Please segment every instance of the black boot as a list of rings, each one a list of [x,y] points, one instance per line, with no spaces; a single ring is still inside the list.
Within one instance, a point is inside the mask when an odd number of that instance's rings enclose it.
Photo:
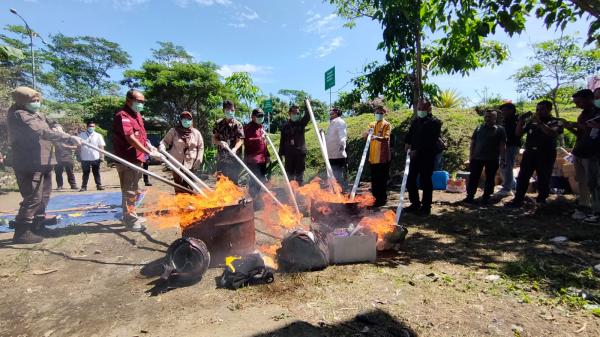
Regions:
[[[15,244],[30,244],[39,243],[43,241],[43,237],[37,235],[33,233],[32,229],[33,225],[32,223],[20,223],[15,225],[15,230],[12,242]]]

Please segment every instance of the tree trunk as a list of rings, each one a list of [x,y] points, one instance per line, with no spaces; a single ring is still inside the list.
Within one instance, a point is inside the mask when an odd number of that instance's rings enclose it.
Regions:
[[[418,14],[415,34],[416,42],[416,64],[414,85],[413,92],[414,97],[413,100],[413,113],[416,114],[417,110],[418,101],[422,98],[422,61],[421,38],[421,26],[420,15]],[[419,12],[420,14],[420,10],[421,2],[419,1]]]

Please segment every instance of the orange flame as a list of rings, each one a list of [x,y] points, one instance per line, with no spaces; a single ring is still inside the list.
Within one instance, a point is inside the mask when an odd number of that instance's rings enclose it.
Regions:
[[[288,205],[281,206],[275,203],[274,200],[264,193],[262,196],[264,208],[263,210],[261,219],[266,226],[276,235],[282,236],[285,229],[292,229],[300,227],[301,225],[302,214],[296,213],[294,209]]]
[[[396,221],[395,219],[396,215],[394,211],[388,210],[382,213],[377,213],[376,215],[362,218],[358,225],[363,227],[376,234],[377,234],[378,240],[382,240],[385,235],[392,232],[396,229]]]
[[[358,202],[360,207],[365,207],[373,205],[376,199],[369,193],[358,195],[355,196],[354,200],[350,200],[350,196],[347,194],[342,194],[341,191],[342,191],[341,187],[337,182],[333,183],[333,191],[322,187],[322,180],[316,176],[310,183],[300,187],[296,184],[292,185],[293,189],[298,193],[305,198],[308,207],[310,208],[311,201],[315,201],[335,203],[341,203]]]
[[[280,242],[275,244],[269,245],[263,245],[259,246],[258,250],[263,254],[270,256],[276,256],[276,252],[281,246]]]
[[[200,195],[188,194],[179,194],[173,195],[164,193],[159,195],[155,204],[150,206],[154,209],[159,210],[161,214],[154,214],[148,217],[153,222],[159,223],[161,227],[172,227],[178,223],[180,227],[184,228],[195,222],[203,220],[213,215],[225,206],[237,204],[244,196],[245,192],[243,189],[236,185],[225,176],[219,175],[213,192],[206,192],[206,197]]]

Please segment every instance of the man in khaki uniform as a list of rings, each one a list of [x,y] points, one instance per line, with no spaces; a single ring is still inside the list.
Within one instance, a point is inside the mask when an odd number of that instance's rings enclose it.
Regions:
[[[51,130],[47,119],[40,111],[42,97],[40,93],[28,87],[18,87],[12,92],[13,104],[8,111],[7,119],[9,140],[12,151],[12,162],[20,193],[23,198],[14,225],[15,229],[13,243],[17,244],[40,243],[44,238],[39,235],[43,229],[46,208],[50,197],[52,186],[51,180],[53,167],[56,163],[52,142],[63,143],[68,142],[79,145],[82,143],[78,137],[71,136],[63,132]]]

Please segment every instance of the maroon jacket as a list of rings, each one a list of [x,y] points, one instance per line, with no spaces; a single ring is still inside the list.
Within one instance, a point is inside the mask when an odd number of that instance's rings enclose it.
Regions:
[[[132,163],[141,163],[145,162],[145,153],[142,152],[130,145],[126,138],[133,134],[134,134],[141,144],[145,146],[147,142],[147,136],[142,117],[140,113],[136,113],[127,106],[124,107],[124,108],[116,112],[113,123],[113,130],[112,134],[113,140],[113,148],[116,155]]]
[[[244,126],[244,158],[245,162],[249,163],[258,164],[262,164],[267,162],[269,157],[269,153],[267,147],[266,140],[262,136],[264,132],[263,125],[251,122]]]

